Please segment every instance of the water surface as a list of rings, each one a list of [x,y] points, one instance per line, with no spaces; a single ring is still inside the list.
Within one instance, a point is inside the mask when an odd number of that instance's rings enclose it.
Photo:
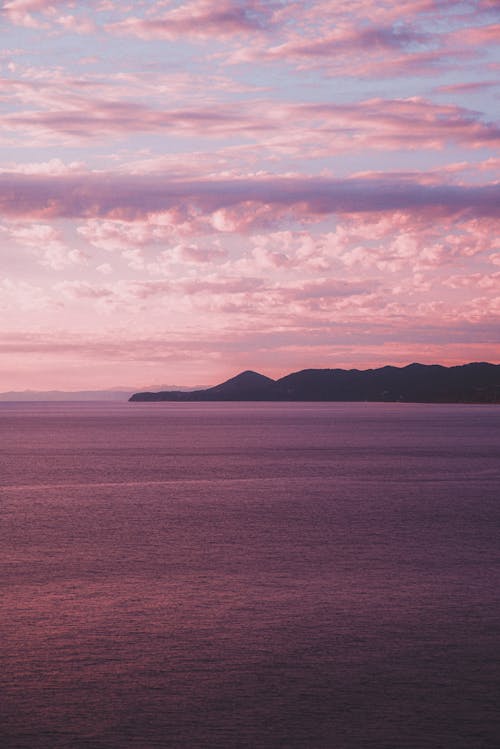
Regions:
[[[0,458],[2,601],[0,670],[2,745],[6,749],[155,749],[159,747],[269,747],[325,749],[497,749],[500,742],[498,648],[499,623],[500,409],[494,406],[383,404],[218,404],[214,403],[0,404]]]

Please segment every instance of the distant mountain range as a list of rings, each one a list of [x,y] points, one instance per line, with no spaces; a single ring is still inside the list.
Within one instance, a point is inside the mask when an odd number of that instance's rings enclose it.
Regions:
[[[360,370],[326,369],[308,369],[290,374],[275,380],[253,371],[246,371],[214,387],[189,392],[174,390],[155,392],[139,392],[131,396],[131,401],[303,401],[363,401],[461,403],[500,403],[500,366],[488,363],[474,363],[450,367],[414,363],[402,368],[387,366],[377,369]]]
[[[27,390],[19,391],[9,391],[0,393],[0,402],[11,402],[52,401],[128,401],[130,394],[130,389],[126,390],[107,390],[85,391],[60,391],[56,390],[44,391]]]
[[[0,402],[15,402],[50,401],[126,401],[130,399],[131,388],[121,387],[104,390],[64,391],[55,390],[43,391],[28,390],[0,392]],[[154,387],[180,390],[178,391],[193,389],[180,386],[170,385],[158,385]]]

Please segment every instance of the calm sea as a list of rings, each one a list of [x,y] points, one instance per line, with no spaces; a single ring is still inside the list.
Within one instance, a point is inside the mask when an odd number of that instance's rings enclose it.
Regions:
[[[1,584],[0,728],[2,749],[255,748],[324,749],[497,749],[500,745],[500,672],[498,659],[500,624],[500,407],[489,406],[382,404],[127,404],[5,404],[0,404]]]

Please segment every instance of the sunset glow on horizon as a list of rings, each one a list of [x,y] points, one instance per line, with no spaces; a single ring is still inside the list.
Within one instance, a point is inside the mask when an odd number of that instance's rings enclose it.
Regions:
[[[246,0],[137,1],[10,0],[1,4],[3,43],[0,51],[2,111],[0,198],[1,275],[0,390],[132,388],[155,384],[210,385],[250,368],[274,378],[307,367],[365,368],[418,362],[450,365],[473,361],[500,362],[499,124],[499,7],[496,1],[409,0],[405,2]]]

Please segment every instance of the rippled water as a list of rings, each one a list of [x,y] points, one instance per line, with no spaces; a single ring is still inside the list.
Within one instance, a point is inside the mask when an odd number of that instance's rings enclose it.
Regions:
[[[492,406],[380,404],[67,404],[0,404],[0,460],[2,596],[0,683],[1,746],[7,749],[146,749],[160,747],[265,747],[339,749],[496,749],[500,745],[498,643],[500,627],[500,408]]]

